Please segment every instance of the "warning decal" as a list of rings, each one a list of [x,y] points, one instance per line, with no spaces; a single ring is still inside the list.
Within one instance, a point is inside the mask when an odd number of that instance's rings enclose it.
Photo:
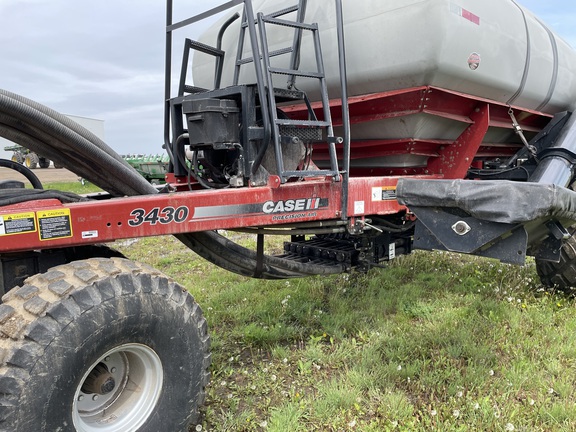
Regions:
[[[0,236],[16,234],[22,234],[36,231],[35,215],[34,212],[24,212],[26,213],[10,214],[0,216]]]
[[[372,201],[389,201],[396,200],[396,188],[391,186],[389,187],[376,187],[372,188]]]
[[[72,237],[72,231],[70,211],[69,209],[61,209],[57,210],[49,210],[37,212],[38,225],[39,227],[40,240],[49,240],[61,238]]]

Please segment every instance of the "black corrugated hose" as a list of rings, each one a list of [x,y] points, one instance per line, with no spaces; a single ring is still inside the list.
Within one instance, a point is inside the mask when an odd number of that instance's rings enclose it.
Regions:
[[[58,164],[97,185],[114,196],[124,196],[143,195],[157,193],[156,188],[151,185],[113,150],[94,134],[67,117],[45,106],[16,94],[0,89],[0,136],[30,149],[51,159]],[[216,265],[232,272],[246,276],[268,279],[278,279],[300,277],[309,275],[339,273],[344,270],[342,265],[329,266],[298,262],[278,257],[264,255],[262,271],[257,273],[257,253],[245,248],[212,231],[201,232],[175,235],[179,240],[202,257]]]

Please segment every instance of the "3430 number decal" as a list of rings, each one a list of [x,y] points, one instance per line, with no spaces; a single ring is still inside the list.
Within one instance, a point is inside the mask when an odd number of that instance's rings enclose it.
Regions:
[[[133,210],[130,214],[133,218],[128,221],[128,224],[133,227],[136,227],[146,223],[151,225],[162,224],[168,224],[174,222],[181,223],[186,221],[189,215],[189,208],[185,206],[181,206],[177,208],[171,207],[160,208],[156,207],[147,212],[143,209],[139,208]]]

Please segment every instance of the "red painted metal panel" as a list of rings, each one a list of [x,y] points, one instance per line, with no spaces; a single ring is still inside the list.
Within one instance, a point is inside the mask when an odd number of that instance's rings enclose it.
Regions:
[[[0,209],[0,218],[8,220],[21,218],[26,229],[10,235],[0,233],[0,252],[12,252],[107,242],[119,239],[245,227],[336,219],[340,217],[341,189],[343,183],[330,180],[286,183],[280,187],[262,187],[198,191],[151,195],[84,202],[63,205],[55,200],[34,201]],[[374,214],[394,214],[403,209],[394,198],[394,191],[398,178],[381,177],[351,179],[349,186],[349,210],[351,215],[360,216]]]
[[[509,106],[487,99],[445,89],[429,86],[411,88],[359,96],[349,97],[349,105],[352,124],[403,116],[419,113],[427,113],[432,115],[468,123],[472,122],[469,115],[480,102],[490,104],[490,126],[512,129],[512,125],[508,112]],[[552,116],[541,112],[513,106],[520,124],[524,130],[536,132],[542,129]],[[308,114],[307,107],[303,104],[284,106],[281,109],[293,118],[306,119]],[[341,125],[341,99],[333,99],[330,104],[332,117],[336,125]],[[317,116],[322,117],[321,103],[313,103],[312,106]]]
[[[434,157],[438,156],[437,147],[451,145],[453,141],[440,140],[402,139],[398,140],[354,140],[351,145],[353,149],[351,156],[351,160],[379,157],[402,154],[410,154]],[[319,161],[329,161],[328,148],[326,144],[322,143],[314,146],[314,160]],[[337,154],[340,159],[343,153],[342,145],[337,145]]]

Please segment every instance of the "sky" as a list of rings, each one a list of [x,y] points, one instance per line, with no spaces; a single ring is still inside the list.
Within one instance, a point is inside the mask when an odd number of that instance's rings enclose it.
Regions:
[[[165,1],[158,0],[0,0],[0,87],[27,97],[65,114],[104,120],[105,130],[105,141],[119,153],[160,153],[163,137],[164,61],[165,33]],[[554,31],[576,48],[576,0],[516,0],[521,4],[531,10]],[[175,0],[177,18],[184,18],[221,4],[225,0]],[[0,149],[0,157],[8,155]],[[195,34],[186,35],[195,38]]]

